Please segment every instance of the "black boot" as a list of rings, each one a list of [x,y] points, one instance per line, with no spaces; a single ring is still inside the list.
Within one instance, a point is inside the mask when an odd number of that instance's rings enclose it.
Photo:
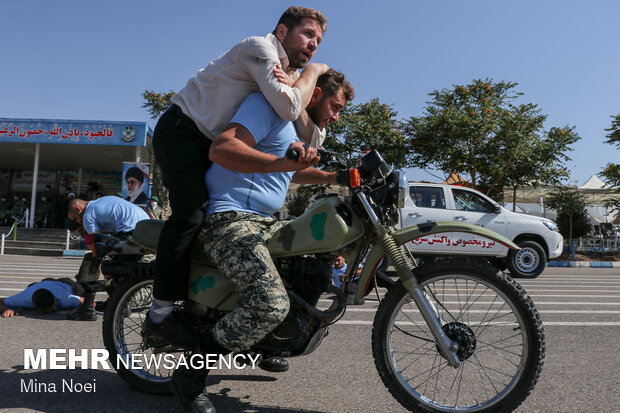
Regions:
[[[95,292],[87,292],[84,296],[84,302],[80,306],[77,311],[66,315],[66,319],[77,321],[97,321],[97,315],[94,306]]]
[[[262,360],[258,365],[258,367],[265,371],[274,372],[285,372],[289,370],[289,362],[285,358],[277,357],[273,357]]]
[[[180,318],[175,310],[160,323],[154,323],[147,313],[146,319],[143,325],[142,336],[146,338],[152,336],[156,338],[161,339],[173,345],[186,348],[195,349],[200,343],[200,336],[184,323]]]
[[[208,371],[203,369],[197,370],[182,367],[176,370],[172,377],[170,384],[171,389],[181,403],[185,411],[189,413],[216,413],[215,407],[206,394],[206,378]]]
[[[217,413],[213,404],[209,399],[206,392],[206,378],[209,371],[208,369],[195,370],[190,368],[181,368],[176,370],[172,377],[170,384],[172,390],[179,400],[187,413]],[[206,355],[225,355],[231,351],[218,344],[214,338],[210,330],[202,339],[200,343],[200,349],[206,361]]]

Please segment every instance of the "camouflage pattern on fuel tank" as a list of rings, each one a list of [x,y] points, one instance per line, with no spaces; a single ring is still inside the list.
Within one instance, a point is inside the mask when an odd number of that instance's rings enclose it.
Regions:
[[[281,257],[305,254],[336,251],[361,237],[365,232],[361,221],[340,198],[334,196],[321,199],[313,203],[306,212],[296,219],[289,222],[273,235],[268,245],[272,257]]]

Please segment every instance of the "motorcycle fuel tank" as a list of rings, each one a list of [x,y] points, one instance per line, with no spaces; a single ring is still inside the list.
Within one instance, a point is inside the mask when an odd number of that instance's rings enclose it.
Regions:
[[[364,230],[362,222],[342,200],[335,195],[315,201],[299,218],[291,221],[274,234],[268,245],[272,257],[282,257],[296,255],[335,251],[353,242],[364,234]]]

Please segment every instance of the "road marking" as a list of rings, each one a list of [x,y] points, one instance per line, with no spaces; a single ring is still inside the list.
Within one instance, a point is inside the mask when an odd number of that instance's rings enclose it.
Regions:
[[[539,313],[544,314],[620,314],[620,310],[542,310],[538,309]],[[356,312],[375,312],[378,310],[375,308],[347,308],[345,313]],[[484,313],[489,312],[489,310],[469,310],[468,313]],[[405,310],[400,310],[408,313],[412,312],[419,313],[419,311],[414,309],[409,309]],[[454,313],[459,312],[459,309],[448,309],[448,311]],[[499,312],[509,312],[508,310]]]
[[[532,283],[533,284],[518,283],[524,287],[548,287],[563,286],[567,285],[572,286],[580,286],[582,285],[587,286],[591,285],[592,286],[601,286],[599,285],[608,286],[616,286],[616,285],[620,286],[620,281],[609,280],[605,281],[581,282],[572,281],[562,282],[547,284],[539,284],[541,283],[536,284]]]
[[[32,283],[33,282],[23,281],[0,281],[0,284],[23,284],[27,285]]]
[[[0,263],[0,268],[12,269],[27,268],[39,267],[50,268],[61,268],[78,267],[83,263],[80,261],[75,261],[75,262],[63,264],[56,264],[48,263],[50,264],[39,262],[31,262],[20,264],[4,263]]]
[[[43,279],[42,277],[32,276],[0,276],[0,279],[8,278],[13,279],[13,278],[22,279],[37,279],[35,278]],[[0,281],[0,282],[4,282],[5,281]]]
[[[543,322],[543,327],[554,326],[573,326],[571,327],[580,326],[620,326],[620,322]],[[336,325],[372,325],[374,321],[356,320],[341,320],[336,323]],[[397,323],[400,325],[413,325],[413,323]]]
[[[25,289],[23,288],[0,288],[1,291],[22,291]]]
[[[531,290],[526,290],[528,293],[533,291],[534,292],[584,292],[584,290],[583,289],[571,290],[542,290],[535,289]],[[613,292],[620,292],[620,290],[615,290],[611,289],[613,290],[586,290],[586,292],[600,292],[604,293]]]
[[[0,275],[7,277],[11,277],[13,274],[18,275],[28,275],[30,274],[35,275],[40,274],[38,275],[53,274],[66,274],[70,273],[75,274],[81,269],[75,267],[74,269],[64,270],[41,270],[19,271],[14,271],[4,272],[0,271]]]

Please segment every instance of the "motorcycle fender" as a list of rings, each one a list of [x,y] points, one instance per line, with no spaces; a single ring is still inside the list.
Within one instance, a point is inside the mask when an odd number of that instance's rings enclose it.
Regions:
[[[236,307],[239,300],[238,295],[234,292],[234,288],[232,284],[221,272],[205,263],[194,259],[191,266],[188,295],[189,299],[199,303],[207,307],[222,311],[231,311]]]
[[[517,245],[503,236],[486,228],[471,224],[455,222],[431,222],[412,226],[395,231],[392,235],[398,246],[400,246],[419,237],[443,233],[456,232],[467,233],[472,234],[503,245],[509,249],[514,250],[521,249]],[[369,286],[371,277],[385,255],[382,245],[375,245],[368,255],[367,259],[359,279],[355,297],[356,301],[363,297],[365,292]]]
[[[518,246],[503,236],[489,229],[476,225],[464,223],[448,221],[440,221],[438,222],[429,222],[412,226],[399,230],[395,231],[392,235],[399,246],[409,241],[416,239],[420,237],[443,233],[451,233],[455,232],[472,234],[500,244],[512,250],[520,249]]]

